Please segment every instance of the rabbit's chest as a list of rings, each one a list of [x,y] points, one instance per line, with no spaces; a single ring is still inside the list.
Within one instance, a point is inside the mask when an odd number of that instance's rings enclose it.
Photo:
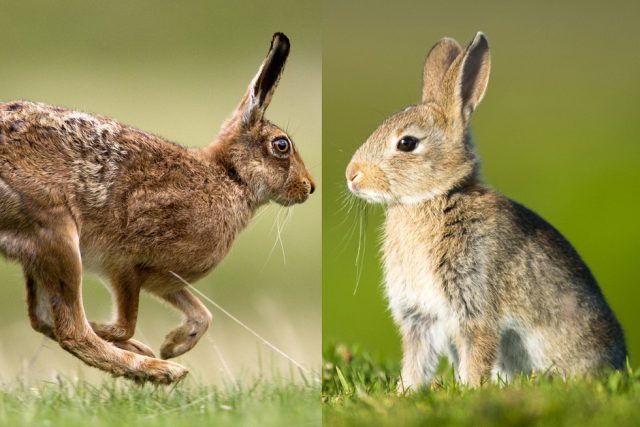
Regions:
[[[443,291],[442,280],[436,271],[433,261],[434,254],[428,244],[413,244],[404,233],[388,233],[385,238],[384,247],[385,287],[391,311],[396,322],[401,325],[416,319],[429,319],[441,329],[441,335],[453,336],[456,328],[456,318],[450,303]]]

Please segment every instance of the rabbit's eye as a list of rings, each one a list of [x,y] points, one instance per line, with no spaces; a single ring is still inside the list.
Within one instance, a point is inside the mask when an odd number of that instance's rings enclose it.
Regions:
[[[285,156],[289,154],[290,150],[290,144],[289,142],[286,138],[282,137],[276,139],[272,141],[272,145],[274,153],[277,155],[281,156]]]
[[[414,150],[419,142],[419,139],[415,137],[411,136],[403,136],[399,141],[397,145],[397,149],[404,152],[410,152]]]

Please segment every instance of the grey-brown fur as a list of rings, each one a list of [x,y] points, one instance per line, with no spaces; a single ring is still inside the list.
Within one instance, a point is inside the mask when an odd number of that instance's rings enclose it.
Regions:
[[[173,358],[191,349],[208,329],[212,314],[171,272],[194,281],[214,268],[228,252],[237,234],[245,227],[258,207],[272,200],[284,205],[304,202],[315,187],[299,153],[285,132],[265,119],[264,112],[277,85],[289,51],[289,40],[280,33],[274,35],[270,51],[239,106],[212,143],[204,149],[187,148],[104,117],[28,101],[0,102],[0,253],[23,264],[30,318],[33,328],[58,341],[62,347],[89,364],[119,376],[162,383],[176,381],[188,372],[181,365],[157,359],[146,345],[132,339],[137,318],[139,293],[142,288],[157,295],[186,314],[185,322],[168,334],[160,352],[163,359]],[[81,303],[81,277],[83,268],[98,272],[110,280],[117,316],[111,324],[87,323]],[[287,152],[275,151],[280,139]]]
[[[484,95],[490,70],[490,57],[486,37],[480,32],[464,51],[453,39],[444,39],[433,47],[425,64],[422,102],[388,118],[356,152],[347,170],[348,187],[357,195],[387,205],[383,248],[387,293],[391,310],[403,338],[402,388],[416,387],[432,379],[440,355],[447,355],[461,380],[475,386],[491,374],[509,379],[516,372],[555,370],[567,375],[591,373],[606,368],[622,369],[627,355],[622,330],[587,266],[560,233],[536,214],[483,184],[478,173],[478,163],[469,134],[470,116]],[[400,151],[396,144],[407,135],[419,136],[420,142],[413,151]]]

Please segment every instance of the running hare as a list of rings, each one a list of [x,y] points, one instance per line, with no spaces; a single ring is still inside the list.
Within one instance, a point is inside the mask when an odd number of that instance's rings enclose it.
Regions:
[[[479,176],[479,164],[470,137],[469,125],[471,114],[483,98],[489,78],[490,58],[487,38],[479,32],[464,51],[455,40],[444,38],[429,53],[424,68],[422,102],[387,118],[353,156],[346,173],[349,188],[357,196],[387,205],[383,248],[387,295],[393,317],[401,332],[404,352],[401,386],[415,388],[431,380],[441,355],[447,355],[462,382],[477,386],[487,374],[509,379],[514,373],[554,369],[565,375],[588,373],[604,368],[623,368],[626,356],[623,332],[590,271],[570,244],[554,228],[533,212],[484,185]]]
[[[160,352],[163,359],[173,358],[191,349],[204,334],[212,318],[208,310],[170,271],[190,280],[199,279],[219,263],[259,206],[272,200],[284,205],[304,202],[314,190],[313,180],[291,140],[284,131],[263,118],[289,54],[289,40],[278,32],[264,61],[238,107],[214,141],[204,149],[185,148],[110,119],[38,103],[19,101],[0,104],[0,252],[22,264],[26,280],[28,311],[33,328],[57,341],[63,348],[90,365],[133,380],[169,383],[184,377],[188,370],[175,363],[156,359],[148,346],[131,339],[136,325],[140,289],[146,289],[185,313],[187,321],[168,334]],[[111,324],[89,323],[85,317],[81,294],[82,268],[98,272],[110,280],[118,315]]]

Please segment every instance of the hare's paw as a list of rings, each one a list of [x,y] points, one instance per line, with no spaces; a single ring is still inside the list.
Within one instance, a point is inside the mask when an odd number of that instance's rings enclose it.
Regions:
[[[126,375],[125,376],[139,383],[149,382],[161,385],[171,384],[181,380],[188,374],[188,369],[176,363],[153,358],[145,358],[137,370]]]
[[[160,354],[162,359],[168,359],[176,357],[183,354],[193,348],[204,334],[208,327],[208,321],[197,321],[191,320],[168,333],[163,344],[162,343]]]
[[[156,357],[152,349],[143,343],[133,339],[130,339],[126,341],[120,341],[112,342],[112,346],[113,345],[118,348],[135,353],[140,355],[149,357],[154,358]]]
[[[133,336],[134,332],[134,327],[128,326],[124,326],[114,323],[106,323],[106,324],[95,322],[90,322],[91,327],[96,334],[101,338],[107,341],[125,341],[129,339]]]

